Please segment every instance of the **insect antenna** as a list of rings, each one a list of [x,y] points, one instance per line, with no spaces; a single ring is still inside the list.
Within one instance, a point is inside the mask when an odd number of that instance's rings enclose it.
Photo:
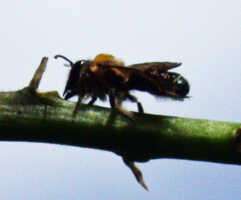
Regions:
[[[60,58],[61,58],[69,62],[71,67],[72,66],[73,66],[74,63],[70,60],[64,56],[62,55],[55,55],[54,57],[55,59]],[[66,65],[64,66],[68,66],[70,65]]]

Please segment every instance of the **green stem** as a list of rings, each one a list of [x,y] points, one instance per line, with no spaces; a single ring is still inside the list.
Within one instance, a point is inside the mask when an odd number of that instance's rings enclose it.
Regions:
[[[131,122],[121,116],[114,114],[110,109],[94,106],[90,106],[82,105],[81,109],[73,120],[72,114],[74,105],[59,98],[57,92],[37,93],[32,93],[28,87],[15,92],[0,92],[0,141],[20,141],[43,142],[93,148],[111,151],[133,161],[146,161],[150,159],[167,158],[171,158],[197,160],[224,163],[241,164],[240,141],[240,131],[241,123],[226,122],[185,118],[133,113],[137,122]]]

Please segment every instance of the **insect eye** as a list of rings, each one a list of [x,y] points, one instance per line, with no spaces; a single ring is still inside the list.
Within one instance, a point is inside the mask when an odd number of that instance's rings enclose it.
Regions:
[[[86,62],[86,60],[80,60],[76,62],[75,65],[80,66],[84,65]]]
[[[82,60],[80,62],[81,65],[85,64],[85,62],[86,61]]]

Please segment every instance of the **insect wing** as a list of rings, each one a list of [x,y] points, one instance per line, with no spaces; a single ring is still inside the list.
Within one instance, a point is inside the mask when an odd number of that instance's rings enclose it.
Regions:
[[[175,68],[181,65],[183,63],[169,62],[147,62],[145,63],[141,63],[130,65],[127,67],[134,68],[135,68],[142,71],[146,71],[151,69],[154,70],[163,71],[167,71],[173,68]]]

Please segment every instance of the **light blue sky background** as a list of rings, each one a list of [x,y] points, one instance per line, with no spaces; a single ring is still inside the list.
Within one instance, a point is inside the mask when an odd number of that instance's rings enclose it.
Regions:
[[[147,113],[174,115],[178,116],[240,122],[241,82],[241,22],[241,1],[210,0],[194,1],[189,0],[151,1],[124,0],[120,1],[96,0],[83,1],[71,0],[49,0],[35,1],[25,0],[19,1],[9,0],[1,3],[0,10],[1,77],[0,82],[0,90],[12,90],[19,89],[27,85],[40,61],[43,56],[49,56],[48,67],[40,87],[41,90],[57,90],[62,94],[67,76],[67,68],[62,67],[61,63],[53,59],[54,54],[62,54],[74,60],[85,58],[93,58],[96,54],[104,52],[111,53],[124,60],[128,64],[149,61],[170,61],[181,62],[184,64],[177,71],[183,74],[189,81],[191,85],[191,99],[184,102],[160,101],[147,94],[141,93],[135,93],[143,103],[144,108]],[[240,166],[178,160],[157,160],[138,165],[144,173],[144,178],[151,192],[144,191],[136,182],[133,176],[119,157],[108,152],[65,146],[31,143],[14,143],[0,142],[0,199],[38,200],[47,199],[69,200],[82,199],[170,199],[240,200],[241,195],[241,170]],[[136,110],[135,104],[124,104],[130,110]],[[99,105],[109,106],[98,102]]]

